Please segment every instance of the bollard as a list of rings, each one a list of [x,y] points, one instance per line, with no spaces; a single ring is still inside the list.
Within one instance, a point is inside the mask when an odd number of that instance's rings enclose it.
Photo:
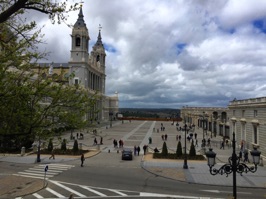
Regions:
[[[260,157],[260,164],[258,165],[263,166],[264,166],[263,159],[264,158]]]
[[[108,153],[110,153],[110,149],[109,148]]]
[[[117,153],[119,153],[119,150],[117,150]]]
[[[22,147],[21,150],[21,156],[24,156],[25,154],[25,147]]]

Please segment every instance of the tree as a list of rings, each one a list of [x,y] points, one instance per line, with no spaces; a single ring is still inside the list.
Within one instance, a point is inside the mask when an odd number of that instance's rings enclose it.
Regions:
[[[66,145],[66,139],[63,139],[62,143],[61,144],[61,150],[65,152],[67,150]]]
[[[48,147],[48,151],[50,151],[50,153],[53,149],[53,139],[51,139],[53,138],[49,139]]]
[[[72,149],[75,155],[79,150],[78,145],[78,143],[77,139],[75,139],[73,147],[73,149]]]
[[[64,22],[66,20],[68,11],[69,12],[75,10],[78,8],[78,2],[73,4],[69,6],[69,2],[67,0],[59,2],[51,0],[6,0],[0,2],[1,4],[0,23],[6,22],[8,20],[13,16],[24,14],[26,10],[33,10],[49,15],[49,17],[52,21],[54,24],[56,20],[58,20],[58,23]]]
[[[54,24],[57,15],[59,24],[66,19],[66,14],[70,10],[76,10],[78,4],[71,5],[68,11],[65,0],[60,3],[55,3],[51,0],[8,0],[6,1],[0,1],[1,8],[0,13],[0,109],[1,113],[0,118],[0,141],[7,150],[14,146],[19,148],[27,142],[31,143],[36,137],[39,142],[39,146],[42,139],[46,139],[53,135],[55,129],[68,127],[77,128],[82,128],[87,124],[83,117],[89,112],[93,112],[95,103],[98,98],[97,93],[90,93],[82,88],[74,86],[66,86],[60,81],[63,77],[63,72],[55,79],[45,77],[41,76],[45,69],[40,68],[37,72],[32,70],[32,66],[40,59],[45,57],[48,53],[42,53],[38,52],[37,46],[41,41],[42,35],[40,35],[40,30],[35,30],[36,25],[35,21],[27,22],[21,18],[26,10],[33,10],[48,14]]]
[[[190,147],[189,156],[193,156],[191,157],[196,156],[196,152],[194,144],[194,143],[193,139]]]
[[[165,141],[163,144],[162,150],[161,154],[162,152],[162,156],[166,157],[168,155],[168,151],[167,146]]]
[[[182,146],[180,140],[177,145],[177,148],[176,153],[177,157],[183,156],[182,155]]]

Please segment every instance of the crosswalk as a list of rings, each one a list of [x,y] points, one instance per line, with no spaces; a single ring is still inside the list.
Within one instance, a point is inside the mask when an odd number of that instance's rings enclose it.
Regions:
[[[164,194],[153,193],[124,190],[115,189],[89,186],[71,183],[51,180],[48,180],[48,186],[37,193],[33,193],[33,194],[21,197],[17,197],[16,199],[54,199],[58,198],[63,199],[69,199],[71,194],[75,199],[94,198],[113,198],[111,197],[118,198],[135,198],[140,197],[138,198],[149,197],[170,198],[203,199],[210,199],[210,197],[201,197],[176,195]]]
[[[44,177],[47,179],[52,178],[52,177],[57,175],[65,171],[74,167],[74,165],[56,164],[51,164],[43,165],[39,164],[41,165],[37,165],[32,168],[30,168],[21,172],[14,174],[13,175],[25,177],[35,178],[44,179]],[[47,170],[45,173],[45,169],[47,169]]]

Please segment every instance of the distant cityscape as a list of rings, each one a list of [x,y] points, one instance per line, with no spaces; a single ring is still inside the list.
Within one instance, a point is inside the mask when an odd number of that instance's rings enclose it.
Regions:
[[[148,118],[166,118],[170,119],[175,118],[180,118],[180,109],[170,109],[161,108],[163,109],[157,108],[159,109],[154,109],[146,108],[148,109],[142,108],[119,108],[119,113],[122,114],[123,117],[129,117]]]

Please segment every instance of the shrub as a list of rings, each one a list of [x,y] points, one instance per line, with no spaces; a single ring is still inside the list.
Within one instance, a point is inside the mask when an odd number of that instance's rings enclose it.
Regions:
[[[79,151],[78,144],[77,138],[74,142],[73,149],[72,149],[74,153],[78,152]]]
[[[168,155],[168,151],[167,146],[165,141],[163,144],[162,150],[162,154],[161,152],[162,156],[166,157]]]
[[[194,144],[194,143],[193,139],[190,147],[189,156],[196,156],[196,152]]]
[[[50,153],[53,149],[53,144],[52,139],[50,139],[48,145],[48,150]]]
[[[62,151],[66,151],[67,150],[66,145],[66,139],[63,139],[62,143],[61,144],[61,149]]]
[[[177,157],[183,156],[182,155],[182,146],[180,141],[179,140],[177,147],[176,153]]]

